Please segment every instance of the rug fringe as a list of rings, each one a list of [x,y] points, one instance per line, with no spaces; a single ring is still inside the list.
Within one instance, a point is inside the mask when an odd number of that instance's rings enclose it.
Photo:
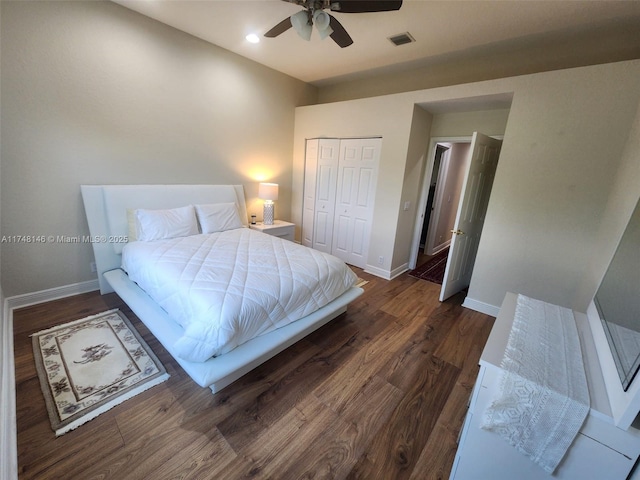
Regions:
[[[170,375],[166,373],[153,380],[145,383],[118,398],[117,400],[98,408],[63,427],[55,431],[56,437],[60,436],[79,427],[84,424],[94,419],[101,414],[107,411],[129,399],[142,393],[147,390],[164,382],[169,379]]]

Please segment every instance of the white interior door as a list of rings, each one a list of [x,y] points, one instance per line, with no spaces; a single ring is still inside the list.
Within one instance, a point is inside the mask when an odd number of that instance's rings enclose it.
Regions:
[[[370,138],[368,139],[342,139],[340,145],[340,152],[332,249],[331,253],[349,264],[362,268],[366,268],[377,179],[377,172],[380,154],[381,138]]]
[[[318,144],[315,190],[315,203],[312,248],[331,254],[334,226],[334,218],[339,157],[340,153],[340,139],[321,139]]]
[[[502,142],[474,131],[469,154],[470,159],[462,188],[461,197],[452,234],[451,244],[440,295],[440,302],[469,286],[474,263],[485,217]]]

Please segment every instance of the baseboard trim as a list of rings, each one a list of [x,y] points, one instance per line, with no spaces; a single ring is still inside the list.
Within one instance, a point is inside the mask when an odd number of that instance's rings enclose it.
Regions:
[[[93,280],[74,284],[6,298],[3,303],[2,320],[0,327],[0,344],[2,348],[2,367],[0,371],[0,404],[4,407],[0,408],[0,479],[18,479],[17,442],[15,372],[15,364],[13,342],[13,309],[20,308],[93,291],[99,289],[98,279]]]
[[[54,288],[44,290],[10,297],[6,299],[9,310],[11,310],[72,296],[89,292],[99,290],[99,283],[97,279],[92,280]]]
[[[9,480],[18,478],[17,451],[16,409],[15,396],[15,367],[13,343],[13,327],[12,314],[5,299],[3,303],[2,320],[0,327],[0,332],[2,336],[0,340],[2,348],[0,378],[0,414],[0,478]]]
[[[500,310],[500,307],[485,303],[471,298],[467,296],[464,301],[462,305],[464,307],[493,317],[497,317]]]
[[[390,280],[390,271],[377,267],[370,265],[366,265],[365,269],[364,267],[364,272],[368,273],[386,280]]]
[[[387,280],[391,280],[397,277],[408,270],[408,263],[406,263],[390,271],[371,265],[367,265],[364,269],[365,272]]]
[[[401,266],[394,269],[390,272],[390,279],[393,279],[399,276],[409,270],[408,265],[408,263],[406,263],[402,265]]]

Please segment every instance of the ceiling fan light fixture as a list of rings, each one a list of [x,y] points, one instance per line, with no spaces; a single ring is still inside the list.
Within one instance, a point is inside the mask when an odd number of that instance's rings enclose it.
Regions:
[[[332,34],[333,30],[330,25],[330,15],[325,12],[321,10],[316,10],[313,14],[313,22],[317,29],[321,39],[324,39]]]
[[[315,10],[313,14],[313,22],[318,29],[319,30],[325,30],[328,26],[329,28],[330,20],[329,14],[321,10]]]
[[[290,17],[291,23],[294,29],[295,29],[299,36],[308,41],[310,40],[312,31],[312,25],[309,21],[309,16],[306,10],[303,10],[298,12]]]
[[[318,29],[318,32],[321,39],[324,39],[329,36],[333,33],[333,29],[330,27],[326,27],[328,28],[321,30],[322,29]]]
[[[282,0],[302,6],[304,10],[287,17],[264,34],[266,38],[274,38],[291,28],[295,29],[299,36],[308,41],[311,39],[312,32],[314,23],[322,40],[329,35],[341,49],[353,44],[353,40],[339,21],[333,16],[323,11],[327,9],[348,13],[386,12],[400,9],[403,0]]]

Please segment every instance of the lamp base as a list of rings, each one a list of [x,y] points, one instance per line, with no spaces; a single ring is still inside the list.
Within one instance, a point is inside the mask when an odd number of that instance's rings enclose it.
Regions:
[[[263,209],[263,224],[266,225],[273,225],[274,223],[274,204],[272,203],[265,203]]]

